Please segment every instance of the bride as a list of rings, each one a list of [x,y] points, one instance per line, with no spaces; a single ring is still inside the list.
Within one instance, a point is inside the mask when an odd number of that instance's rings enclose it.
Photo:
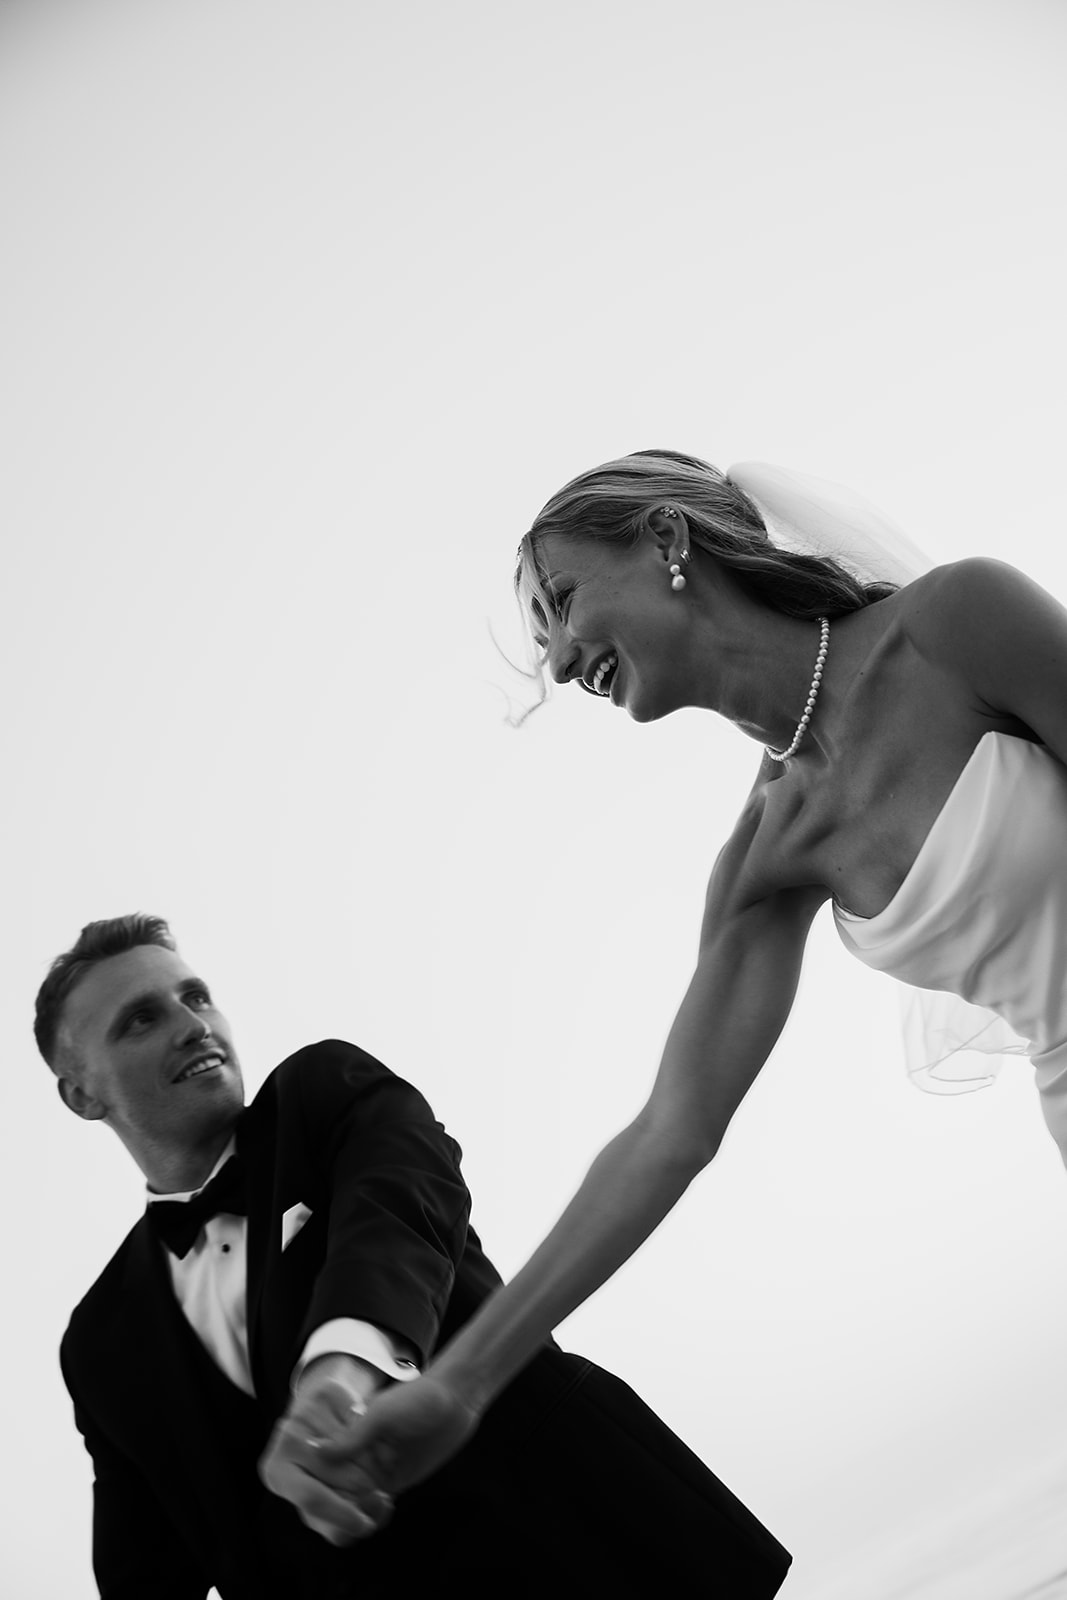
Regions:
[[[863,508],[773,469],[734,469],[728,474],[687,455],[658,450],[628,456],[581,475],[551,498],[520,545],[516,585],[545,671],[645,723],[692,705],[724,715],[763,748],[754,784],[711,875],[696,964],[644,1108],[599,1154],[563,1216],[518,1275],[488,1301],[416,1382],[387,1391],[326,1453],[325,1466],[358,1502],[363,1476],[392,1492],[424,1478],[464,1443],[497,1393],[560,1321],[593,1292],[644,1242],[717,1151],[730,1121],[772,1049],[791,1010],[811,920],[827,900],[844,943],[861,961],[941,996],[934,1043],[916,1068],[930,1087],[958,1087],[945,1060],[957,1043],[1028,1051],[1047,1125],[1067,1158],[1067,612],[1036,585],[1006,564],[975,558],[915,575],[914,553]],[[682,799],[668,847],[683,853],[701,825]]]

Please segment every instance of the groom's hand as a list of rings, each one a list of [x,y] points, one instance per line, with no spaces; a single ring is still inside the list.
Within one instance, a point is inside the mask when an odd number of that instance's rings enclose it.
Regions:
[[[346,1454],[353,1468],[362,1470],[369,1481],[390,1493],[398,1493],[432,1475],[466,1444],[477,1428],[480,1418],[475,1408],[432,1371],[412,1382],[392,1385],[372,1401],[364,1417],[355,1417],[346,1433]]]
[[[342,1546],[377,1531],[392,1515],[392,1500],[369,1474],[367,1464],[356,1465],[352,1460],[351,1438],[353,1426],[365,1412],[367,1399],[385,1382],[381,1372],[356,1358],[341,1354],[318,1357],[301,1373],[293,1399],[277,1423],[258,1467],[266,1487],[294,1505],[305,1524],[330,1542]]]

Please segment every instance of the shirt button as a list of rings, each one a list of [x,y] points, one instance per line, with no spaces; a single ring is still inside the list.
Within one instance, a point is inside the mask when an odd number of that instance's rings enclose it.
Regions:
[[[221,1248],[223,1253],[229,1253],[231,1246],[227,1243],[223,1243]]]

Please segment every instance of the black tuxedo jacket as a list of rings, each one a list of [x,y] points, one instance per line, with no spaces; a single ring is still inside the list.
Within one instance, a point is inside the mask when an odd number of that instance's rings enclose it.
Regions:
[[[332,1317],[360,1318],[398,1335],[427,1360],[499,1281],[469,1224],[469,1196],[459,1170],[460,1151],[417,1091],[353,1045],[331,1040],[299,1051],[275,1071],[237,1122],[236,1137],[248,1188],[247,1320],[255,1400],[239,1391],[209,1358],[175,1300],[163,1250],[142,1217],[74,1313],[61,1347],[62,1368],[95,1469],[93,1559],[101,1594],[112,1600],[201,1600],[213,1585],[225,1600],[359,1595],[364,1600],[422,1594],[427,1583],[466,1595],[565,1596],[603,1587],[614,1595],[772,1596],[783,1581],[790,1557],[762,1526],[625,1385],[585,1360],[548,1345],[488,1411],[475,1439],[435,1478],[400,1497],[389,1529],[342,1552],[305,1528],[291,1507],[263,1489],[255,1466],[275,1421],[288,1402],[291,1373],[311,1332]],[[284,1242],[283,1218],[299,1204],[311,1213],[296,1235]]]

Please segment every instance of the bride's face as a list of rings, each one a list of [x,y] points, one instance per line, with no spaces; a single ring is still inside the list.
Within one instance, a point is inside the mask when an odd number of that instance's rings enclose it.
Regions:
[[[631,548],[593,540],[547,534],[539,543],[540,563],[547,580],[542,591],[542,603],[533,602],[531,622],[537,643],[547,651],[547,668],[558,683],[575,682],[628,712],[637,722],[655,720],[689,702],[685,655],[689,609],[684,594],[672,590],[667,559],[652,537]]]

